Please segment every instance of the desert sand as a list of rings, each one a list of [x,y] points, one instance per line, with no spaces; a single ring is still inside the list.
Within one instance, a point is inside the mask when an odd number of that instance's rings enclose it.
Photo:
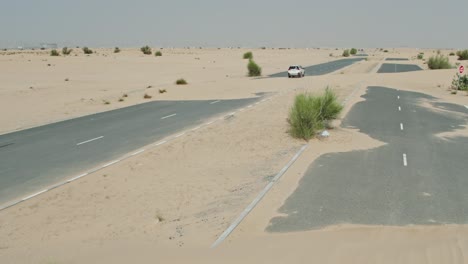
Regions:
[[[451,94],[448,90],[455,70],[424,71],[407,73],[375,74],[384,57],[405,57],[425,68],[425,64],[414,57],[422,50],[410,49],[389,49],[388,53],[368,49],[369,59],[325,76],[307,76],[301,79],[246,77],[246,60],[241,59],[245,49],[162,49],[163,57],[145,56],[136,49],[124,49],[120,54],[113,54],[111,49],[98,49],[98,54],[87,56],[79,52],[68,57],[51,57],[45,52],[0,53],[0,89],[1,133],[145,102],[143,95],[147,93],[153,96],[150,100],[173,100],[239,98],[251,97],[260,92],[269,92],[272,99],[240,113],[113,166],[0,212],[0,259],[2,263],[124,263],[136,260],[142,262],[199,263],[317,262],[332,263],[465,263],[468,255],[467,226],[424,226],[392,227],[343,225],[310,232],[276,235],[264,233],[265,227],[285,200],[294,190],[309,164],[316,158],[325,153],[375,148],[383,144],[357,131],[339,128],[339,119],[330,138],[323,140],[311,139],[305,152],[259,205],[217,250],[207,250],[211,244],[268,182],[306,142],[291,138],[287,133],[287,116],[295,95],[300,92],[319,92],[329,85],[342,100],[348,99],[343,116],[365,91],[366,86],[383,86],[427,93],[448,102],[468,105],[466,93]],[[342,50],[328,49],[288,50],[253,49],[254,59],[263,69],[263,76],[285,70],[289,64],[311,65],[340,58]],[[190,84],[181,87],[174,84],[177,78],[185,78]],[[437,51],[425,50],[426,57]],[[117,102],[124,94],[128,95],[123,102]],[[167,93],[160,94],[158,89],[166,89]]]

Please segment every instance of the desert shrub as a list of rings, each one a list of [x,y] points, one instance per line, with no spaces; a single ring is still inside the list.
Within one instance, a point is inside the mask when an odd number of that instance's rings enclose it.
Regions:
[[[143,54],[147,55],[151,55],[152,54],[152,50],[149,46],[145,46],[140,49],[143,53]]]
[[[330,53],[329,56],[332,57],[333,57],[333,53]]]
[[[458,56],[458,60],[468,60],[468,50],[462,50],[464,51],[459,51],[455,54]]]
[[[87,47],[83,47],[82,49],[85,55],[86,54],[93,54],[93,51]]]
[[[176,80],[176,84],[179,85],[186,85],[187,83],[188,82],[184,79],[183,78]]]
[[[146,99],[150,99],[153,97],[150,95],[146,94],[145,93],[143,98]]]
[[[350,50],[350,54],[352,55],[356,55],[357,53],[357,49],[353,48]]]
[[[417,55],[417,59],[421,60],[422,58],[423,60],[424,54],[425,53],[420,53]]]
[[[115,53],[120,53],[120,51],[121,51],[119,47],[115,47],[114,52]]]
[[[350,52],[347,48],[345,51],[344,49],[342,56],[345,57],[349,57],[350,56]]]
[[[248,64],[247,66],[248,70],[248,76],[253,77],[257,76],[261,76],[261,72],[262,70],[260,66],[258,65],[251,59]]]
[[[457,73],[455,77],[453,79],[451,88],[454,90],[457,90],[468,91],[468,75],[464,74],[466,75],[461,76]]]
[[[66,47],[63,47],[62,52],[63,55],[67,55],[71,54],[71,53],[73,50]]]
[[[435,55],[437,56],[430,57],[427,64],[429,68],[430,69],[434,70],[435,69],[448,69],[452,68],[452,66],[449,62],[449,58],[442,55]]]
[[[306,94],[300,94],[296,96],[294,104],[290,111],[289,117],[288,121],[290,125],[290,134],[294,137],[308,140],[314,136],[317,130],[323,129],[328,126],[329,121],[337,118],[343,107],[338,101],[336,95],[327,87],[324,94],[317,96]]]
[[[387,53],[388,53],[388,50],[385,50],[382,52]]]
[[[156,51],[155,54],[155,56],[162,56],[162,52],[160,51]]]
[[[53,56],[59,56],[60,55],[58,51],[54,49],[52,51],[51,49],[50,55]]]
[[[243,55],[243,59],[249,59],[249,60],[253,59],[253,53],[249,51],[249,52],[244,53]]]
[[[168,91],[165,89],[159,89],[159,93],[162,94],[162,93],[166,93]]]

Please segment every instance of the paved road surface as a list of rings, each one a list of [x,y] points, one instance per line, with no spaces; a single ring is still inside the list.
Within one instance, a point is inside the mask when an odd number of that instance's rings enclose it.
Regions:
[[[463,128],[468,122],[468,109],[463,106],[436,102],[434,98],[424,94],[379,87],[370,87],[364,96],[366,100],[355,104],[343,122],[343,127],[354,127],[376,139],[385,142],[384,146],[369,150],[322,155],[308,169],[294,193],[289,197],[279,211],[289,216],[273,218],[267,230],[274,232],[285,232],[317,229],[327,226],[345,223],[369,225],[403,225],[468,224],[468,182],[467,165],[468,137],[457,137],[445,140],[434,135]],[[418,104],[422,100],[427,100],[438,110],[433,110]]]
[[[0,206],[11,200],[37,191],[41,188],[69,178],[78,173],[109,161],[129,152],[156,141],[187,127],[198,125],[205,119],[255,102],[258,98],[247,99],[211,101],[165,101],[151,102],[47,125],[4,135],[0,135]]]
[[[366,59],[364,58],[353,58],[351,59],[342,59],[329,62],[315,65],[307,67],[304,67],[306,76],[311,76],[322,75],[330,73],[353,64],[359,61],[364,60]],[[287,71],[282,72],[278,73],[268,76],[269,77],[286,77],[287,79]],[[288,68],[289,65],[284,66]]]
[[[403,72],[418,71],[423,69],[418,66],[419,65],[405,64],[398,64],[384,63],[377,72],[378,73],[392,73]]]
[[[386,61],[407,61],[410,59],[406,58],[386,58]]]

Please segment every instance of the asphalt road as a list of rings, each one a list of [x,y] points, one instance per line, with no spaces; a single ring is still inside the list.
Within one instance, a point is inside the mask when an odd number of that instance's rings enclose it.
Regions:
[[[418,66],[419,65],[405,64],[400,64],[384,63],[377,72],[378,73],[392,73],[403,72],[418,71],[423,69]]]
[[[406,58],[386,58],[386,61],[407,61],[410,59]]]
[[[445,140],[434,135],[463,128],[468,122],[468,109],[463,106],[437,102],[436,98],[420,93],[400,91],[381,87],[370,87],[364,96],[365,100],[354,105],[344,121],[342,126],[358,128],[361,132],[387,144],[374,149],[323,155],[313,162],[301,180],[299,186],[278,211],[288,216],[273,217],[267,230],[273,232],[283,232],[311,230],[337,224],[384,225],[399,226],[412,225],[468,224],[468,178],[467,169],[468,137],[456,137]],[[438,110],[419,105],[423,99]]]
[[[365,58],[353,58],[349,59],[342,59],[329,62],[315,65],[306,67],[304,67],[306,76],[314,76],[327,74],[338,70],[342,68],[346,67],[355,63],[362,60],[365,60]],[[272,77],[276,78],[281,77],[287,77],[287,71],[282,72],[278,73],[268,76],[268,77]]]
[[[210,117],[242,107],[257,101],[260,97],[250,99],[198,101],[165,101],[151,102],[47,125],[4,135],[0,135],[0,206],[14,199],[36,192],[41,188],[69,178],[81,172],[114,159],[179,131],[185,128],[198,125]]]

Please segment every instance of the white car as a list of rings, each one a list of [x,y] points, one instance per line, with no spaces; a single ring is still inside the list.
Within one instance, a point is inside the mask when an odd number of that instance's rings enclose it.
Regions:
[[[305,76],[305,71],[302,66],[298,65],[292,65],[294,66],[290,66],[288,70],[288,78],[295,77],[300,77],[298,78]]]

